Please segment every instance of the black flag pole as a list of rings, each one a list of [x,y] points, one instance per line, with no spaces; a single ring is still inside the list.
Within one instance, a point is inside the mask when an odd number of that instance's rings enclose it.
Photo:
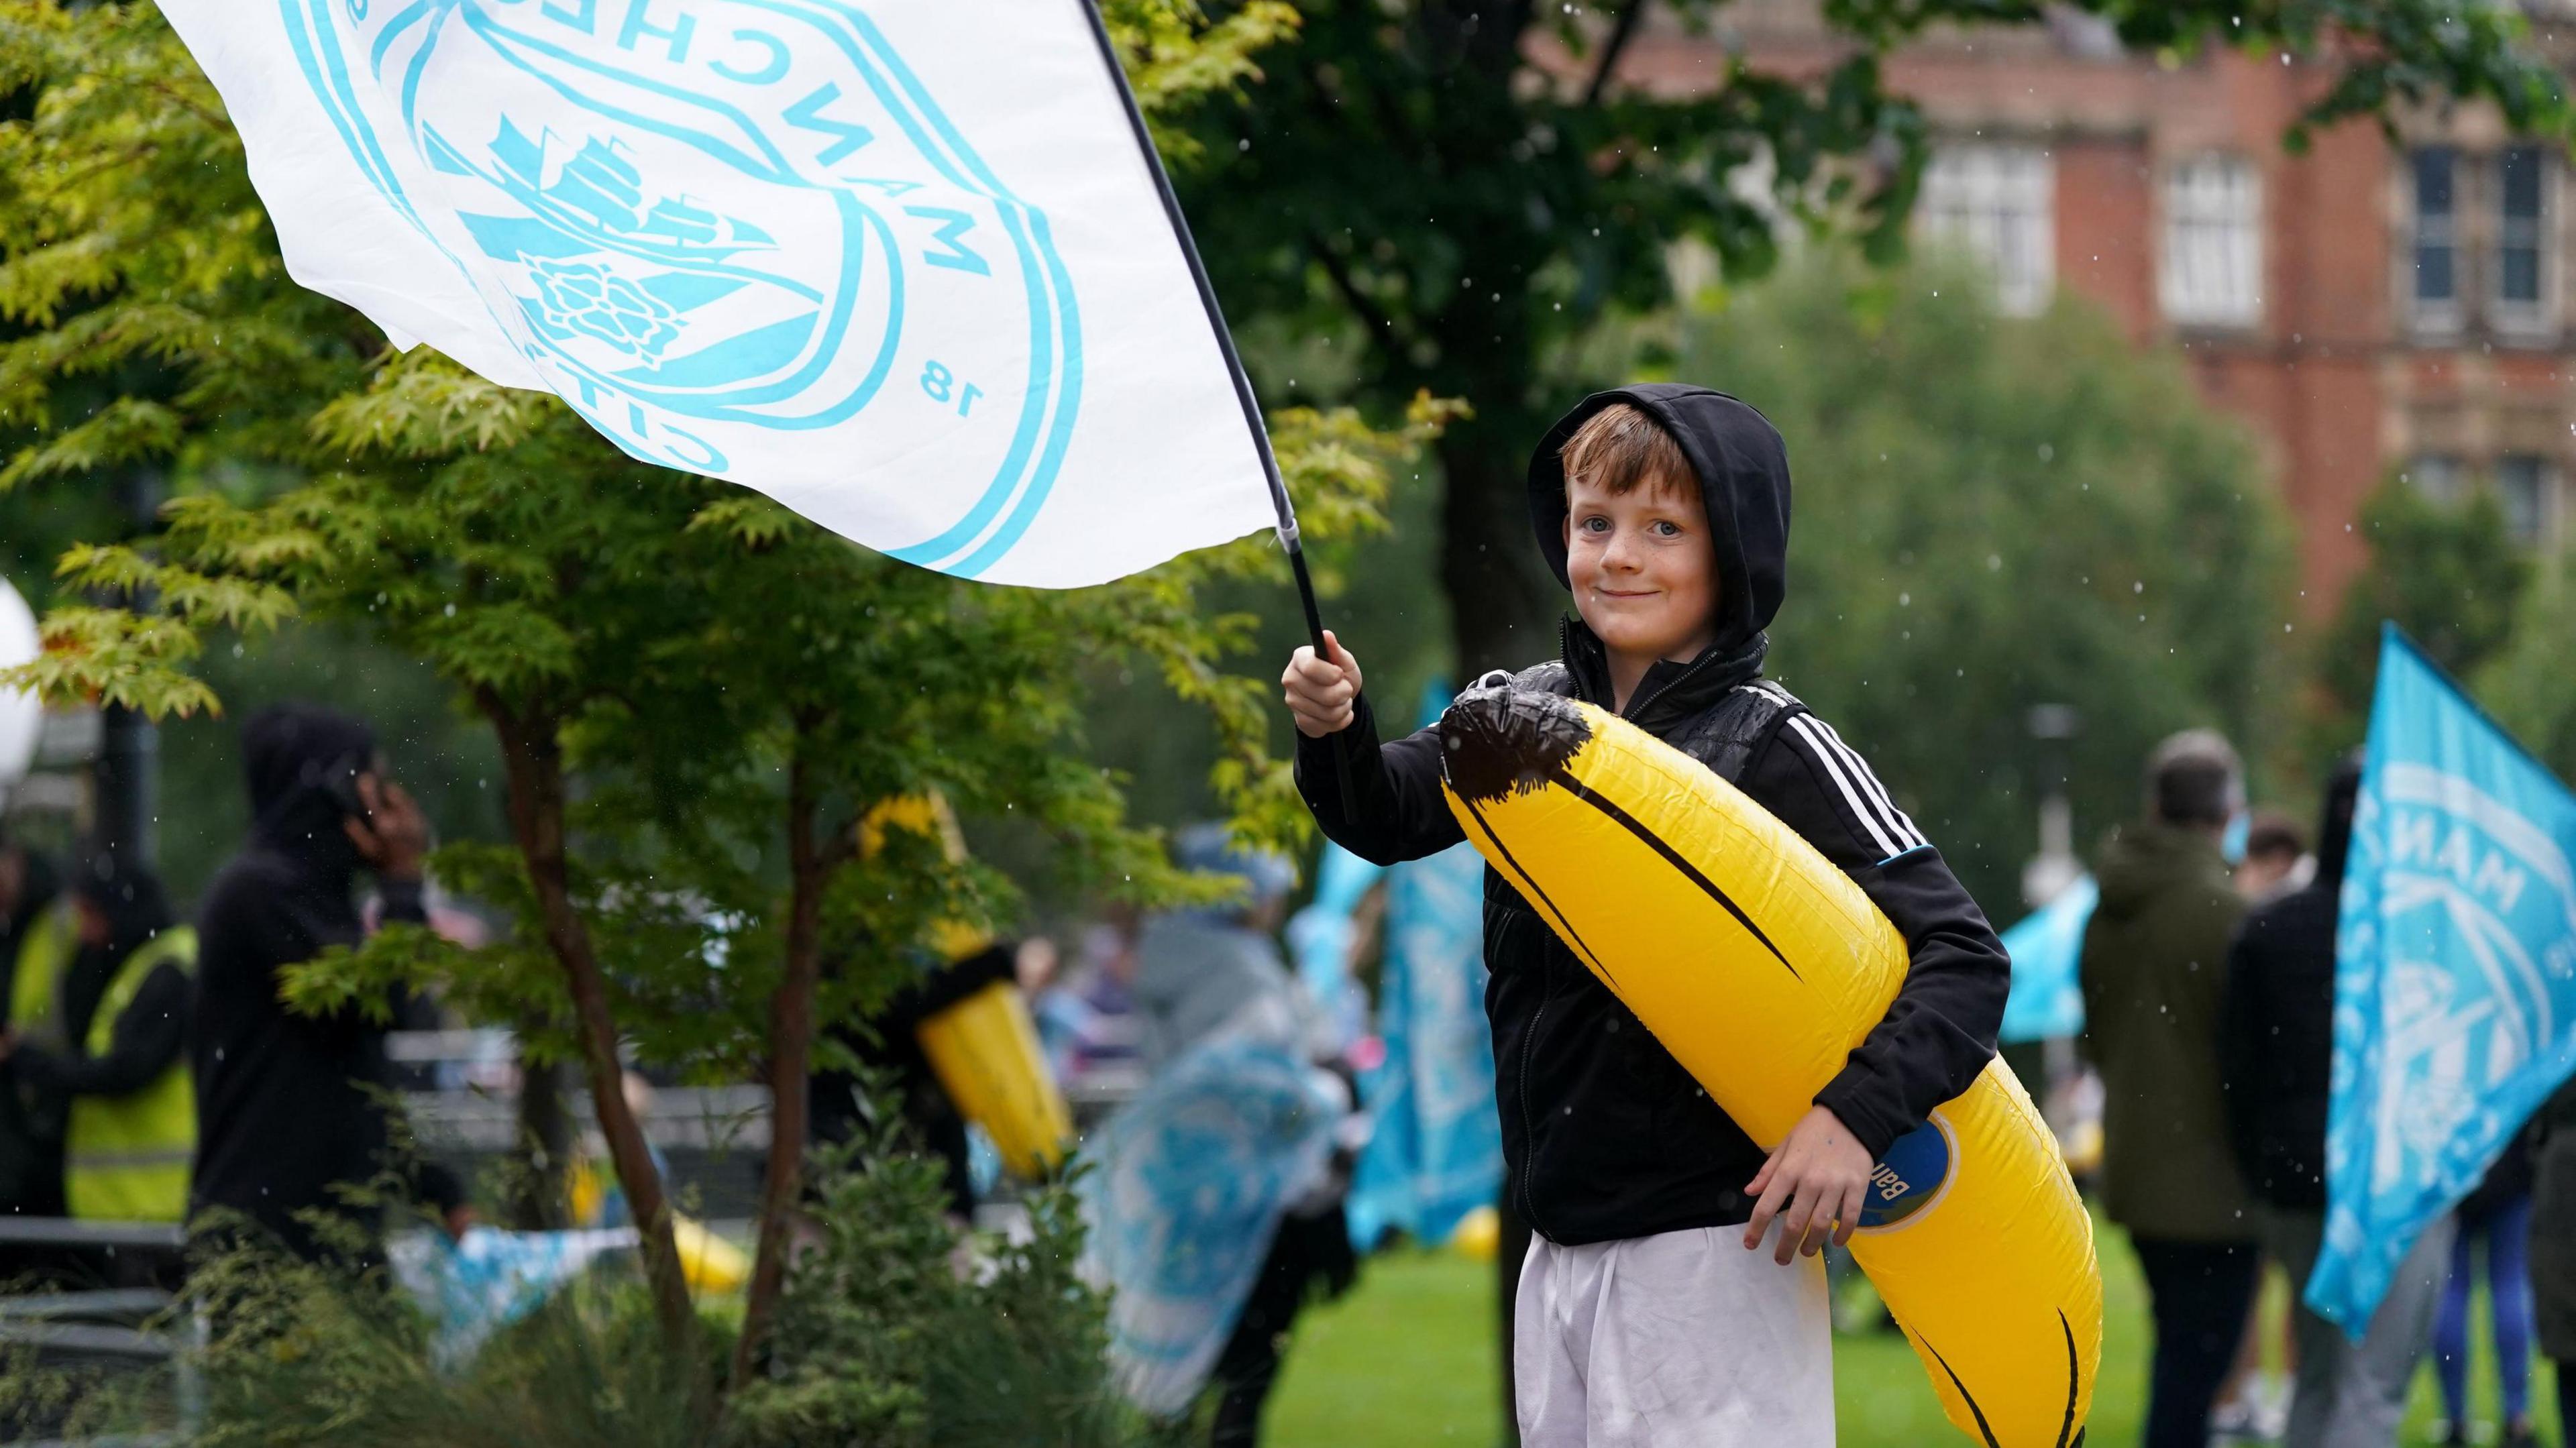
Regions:
[[[1224,360],[1259,457],[1276,514],[1276,532],[1291,567],[1316,657],[1330,660],[1315,590],[1302,547],[1294,506],[1286,488],[1261,408],[1173,187],[1121,63],[1096,0],[1077,0],[1086,15],[1103,63],[1114,82],[1138,146],[1144,156],[1174,236],[1186,262]],[[1355,814],[1347,772],[1338,771],[1345,820]]]

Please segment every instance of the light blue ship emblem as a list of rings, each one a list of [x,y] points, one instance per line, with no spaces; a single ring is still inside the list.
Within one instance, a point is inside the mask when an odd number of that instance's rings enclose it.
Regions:
[[[871,434],[976,459],[957,485],[953,522],[894,556],[965,577],[981,573],[1016,544],[1045,503],[1073,432],[1083,385],[1076,294],[1041,213],[995,176],[865,12],[833,0],[278,0],[305,76],[358,165],[385,197],[458,263],[535,365],[594,426],[639,460],[724,475],[748,452],[791,453],[806,471],[795,487],[829,486],[829,446],[815,435],[865,414]],[[387,155],[410,151],[425,161],[436,188],[405,184]]]

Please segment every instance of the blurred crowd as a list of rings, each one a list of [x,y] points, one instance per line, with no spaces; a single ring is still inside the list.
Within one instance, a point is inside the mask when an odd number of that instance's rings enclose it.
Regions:
[[[2562,1396],[2576,1380],[2576,1088],[2564,1089],[2515,1138],[2475,1193],[2416,1244],[2367,1329],[2353,1336],[2307,1307],[2298,1290],[2320,1253],[2334,1030],[2336,921],[2361,770],[2347,760],[2326,779],[2314,834],[2278,811],[2248,809],[2242,766],[2224,738],[2201,730],[2169,739],[2146,764],[2144,807],[2095,853],[2099,897],[2081,937],[2084,1034],[2051,1083],[2053,1101],[2098,1101],[2099,1154],[2069,1153],[2143,1267],[2155,1327],[2145,1444],[2173,1448],[2230,1440],[2341,1448],[2395,1443],[2411,1385],[2428,1364],[2439,1384],[2448,1441],[2533,1445],[2533,1359],[2556,1359]],[[378,1258],[385,1218],[342,1188],[381,1177],[388,1139],[389,1033],[409,1006],[303,1015],[281,1003],[283,971],[392,923],[427,922],[422,864],[431,831],[365,724],[328,708],[288,705],[250,721],[242,759],[254,823],[188,923],[148,868],[103,849],[55,857],[16,838],[0,841],[0,1217],[225,1226],[311,1257]],[[1140,1395],[1212,1400],[1212,1443],[1250,1445],[1303,1306],[1349,1287],[1382,1225],[1352,1233],[1351,1188],[1372,1129],[1364,1084],[1385,1050],[1369,1008],[1383,891],[1358,892],[1329,942],[1344,990],[1325,1000],[1281,946],[1299,871],[1204,825],[1176,838],[1178,863],[1232,886],[1222,903],[1150,914],[1112,910],[1049,939],[989,942],[936,970],[845,1043],[866,1068],[814,1078],[813,1137],[848,1142],[868,1132],[870,1091],[891,1082],[914,1143],[941,1163],[954,1216],[969,1223],[997,1196],[992,1155],[915,1041],[916,1026],[997,981],[1024,992],[1048,1066],[1108,1162],[1094,1204],[1125,1333],[1195,1344],[1173,1381],[1130,1383]],[[0,1244],[0,1279],[172,1281],[172,1265],[23,1240]],[[403,1183],[457,1243],[477,1229],[469,1196],[452,1172],[427,1169]],[[1237,1257],[1229,1284],[1168,1292],[1155,1267],[1189,1233],[1213,1255]],[[2468,1391],[2473,1343],[2492,1346],[2500,1420],[2480,1426]],[[1275,1064],[1295,1129],[1257,1118],[1255,1081]],[[2288,1283],[2286,1313],[2262,1308],[2267,1274]],[[597,1234],[556,1244],[579,1258],[617,1245]],[[1122,1247],[1123,1220],[1141,1215],[1154,1229]],[[593,1228],[620,1224],[613,1199],[588,1214]],[[1195,1210],[1213,1180],[1226,1210]]]
[[[2095,859],[2100,899],[2082,938],[2083,1057],[2100,1082],[2099,1204],[2128,1233],[2148,1286],[2155,1333],[2144,1441],[2148,1448],[2198,1448],[2218,1438],[2319,1448],[2394,1446],[2419,1366],[2430,1358],[2441,1386],[2444,1442],[2537,1443],[2530,1397],[2534,1349],[2558,1362],[2562,1402],[2576,1383],[2576,1089],[2567,1086],[2518,1133],[2477,1190],[2412,1246],[2367,1327],[2351,1336],[2304,1300],[2325,1234],[2327,1137],[2333,1073],[2338,910],[2362,777],[2359,758],[2344,759],[2323,783],[2323,807],[2313,842],[2279,812],[2248,812],[2239,757],[2219,734],[2195,730],[2167,740],[2147,763],[2145,809],[2104,841]],[[2482,1430],[2468,1394],[2472,1302],[2489,1306],[2503,1420]],[[2287,1318],[2276,1345],[2260,1341],[2259,1287],[2268,1271],[2286,1282]]]

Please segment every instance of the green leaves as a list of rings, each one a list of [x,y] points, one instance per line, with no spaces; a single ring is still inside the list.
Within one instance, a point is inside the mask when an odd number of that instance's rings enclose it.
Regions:
[[[354,456],[374,452],[412,459],[440,459],[464,450],[487,451],[510,447],[528,438],[561,403],[548,394],[500,386],[468,371],[425,346],[386,361],[366,391],[335,398],[313,413],[310,434],[321,450]]]
[[[1981,901],[2009,916],[2040,795],[2061,763],[2078,818],[2079,842],[2136,810],[2137,763],[2164,733],[2199,723],[2220,726],[2260,763],[2297,702],[2284,519],[2239,428],[2208,410],[2175,358],[2137,352],[2109,321],[2071,304],[2032,320],[1996,317],[1971,276],[1934,261],[1886,274],[1810,259],[1714,315],[1679,324],[1684,376],[1725,366],[1731,387],[1779,426],[1796,466],[1798,527],[1791,532],[1787,602],[1773,628],[1769,669],[1860,750]],[[2041,703],[2075,706],[2082,730],[2062,762],[2035,755],[2027,717]],[[1856,313],[1848,289],[1883,281],[1875,313]]]
[[[1218,95],[1240,95],[1244,83],[1261,78],[1255,55],[1293,37],[1300,21],[1295,7],[1281,0],[1247,0],[1211,25],[1198,0],[1105,0],[1100,9],[1157,145],[1169,165],[1178,166],[1200,161],[1205,153],[1195,137],[1167,120]]]

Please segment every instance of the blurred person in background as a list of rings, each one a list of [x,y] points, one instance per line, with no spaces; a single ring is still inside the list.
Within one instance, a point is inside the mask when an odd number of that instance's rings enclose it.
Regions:
[[[2263,1295],[2260,1286],[2269,1270],[2258,1270],[2258,1286],[2234,1363],[2215,1412],[2213,1427],[2221,1434],[2276,1439],[2286,1418],[2288,1383],[2263,1371]],[[2233,883],[2250,904],[2258,904],[2307,885],[2315,867],[2299,824],[2279,810],[2255,810],[2245,828],[2241,856],[2233,865]],[[2295,1339],[2286,1316],[2281,1322],[2278,1343],[2284,1364],[2296,1365]]]
[[[2570,1078],[2535,1116],[2532,1135],[2533,1188],[2529,1235],[2530,1280],[2533,1288],[2535,1326],[2542,1353],[2554,1362],[2562,1435],[2576,1434],[2576,1078]]]
[[[2361,774],[2357,757],[2340,764],[2327,785],[2314,877],[2307,886],[2253,909],[2235,936],[2226,963],[2220,1046],[2232,1143],[2257,1203],[2255,1218],[2265,1249],[2302,1288],[2315,1267],[2324,1231],[2326,1138],[2331,1070],[2338,904]],[[2396,1443],[2414,1367],[2425,1350],[2450,1248],[2453,1227],[2447,1217],[2427,1231],[2401,1264],[2359,1344],[2299,1300],[2292,1307],[2297,1356],[2291,1409],[2283,1442],[2293,1448],[2368,1448]]]
[[[263,710],[243,730],[243,755],[253,817],[246,843],[209,884],[201,910],[199,987],[191,1034],[199,1147],[189,1207],[192,1220],[215,1212],[241,1218],[307,1261],[338,1255],[313,1219],[340,1217],[361,1243],[380,1235],[373,1213],[359,1216],[339,1188],[370,1182],[384,1167],[388,1133],[380,1095],[388,1080],[384,1030],[355,1005],[318,1017],[290,1011],[281,1000],[282,971],[336,946],[355,946],[366,935],[354,893],[361,871],[373,874],[385,923],[422,924],[427,822],[407,794],[391,780],[371,729],[353,717],[318,705],[290,704]],[[374,1261],[375,1249],[361,1247],[358,1261]]]
[[[1017,980],[1020,948],[1016,942],[997,942],[927,972],[862,1021],[834,1026],[829,1035],[857,1061],[857,1070],[819,1069],[809,1077],[809,1142],[837,1146],[868,1137],[874,1122],[868,1093],[872,1080],[892,1095],[913,1149],[939,1163],[950,1217],[960,1228],[973,1223],[976,1200],[966,1119],[950,1096],[918,1038],[922,1025],[995,983]]]
[[[1117,1080],[1129,1093],[1141,1075],[1139,1044],[1141,1026],[1135,1013],[1136,936],[1140,924],[1130,910],[1115,906],[1101,919],[1081,928],[1072,964],[1059,963],[1041,984],[1031,987],[1032,1007],[1051,1070],[1069,1088],[1096,1081]]]
[[[72,872],[70,892],[77,918],[77,953],[62,979],[60,1029],[32,1037],[13,1027],[0,1035],[0,1055],[16,1083],[65,1103],[64,1194],[69,1215],[84,1220],[179,1222],[184,1214],[196,1122],[184,1040],[193,1001],[194,930],[175,924],[163,887],[149,870],[97,851]]]
[[[2537,1443],[2529,1407],[2533,1306],[2527,1263],[2527,1243],[2532,1205],[2532,1129],[2517,1133],[2477,1187],[2454,1212],[2457,1229],[2433,1330],[2432,1345],[2445,1413],[2442,1444],[2497,1441],[2505,1448],[2532,1448]],[[2472,1436],[2468,1384],[2472,1340],[2473,1294],[2481,1255],[2489,1288],[2488,1303],[2503,1417],[2500,1437]]]
[[[50,859],[20,841],[0,832],[0,1027],[30,1040],[55,1031],[62,979],[77,949],[78,923]],[[64,1118],[59,1103],[11,1082],[0,1082],[0,1215],[52,1217],[63,1214],[61,1153]],[[42,1269],[51,1257],[0,1244],[0,1281]]]
[[[2213,730],[2193,730],[2165,739],[2149,759],[2145,817],[2114,832],[2098,855],[2100,902],[2086,929],[2079,966],[2086,1013],[2084,1047],[2104,1084],[2102,1195],[2107,1214],[2130,1233],[2150,1294],[2156,1336],[2143,1441],[2147,1448],[2206,1448],[2215,1402],[2243,1334],[2260,1263],[2246,1190],[2233,1152],[2219,1075],[2218,1026],[2228,941],[2246,907],[2225,861],[2221,842],[2244,803],[2241,771],[2235,751]]]
[[[1146,922],[1137,939],[1133,990],[1146,1068],[1159,1070],[1199,1041],[1263,1013],[1289,1012],[1295,1019],[1279,1023],[1310,1041],[1310,1058],[1323,1055],[1328,1031],[1306,1001],[1276,938],[1296,873],[1288,861],[1272,853],[1236,849],[1222,825],[1201,824],[1182,831],[1172,854],[1183,869],[1240,879],[1244,892],[1231,904],[1159,914]],[[1212,1374],[1219,1399],[1210,1439],[1211,1448],[1249,1448],[1258,1442],[1262,1409],[1280,1371],[1291,1325],[1312,1295],[1340,1296],[1356,1279],[1357,1264],[1349,1236],[1345,1204],[1364,1124],[1350,1109],[1357,1099],[1348,1076],[1335,1075],[1338,1098],[1348,1116],[1324,1172],[1293,1197]]]
[[[2315,863],[2308,855],[2305,836],[2297,823],[2281,812],[2266,809],[2254,813],[2247,828],[2242,859],[2235,864],[2233,877],[2237,890],[2250,902],[2260,903],[2305,886],[2313,875]]]

